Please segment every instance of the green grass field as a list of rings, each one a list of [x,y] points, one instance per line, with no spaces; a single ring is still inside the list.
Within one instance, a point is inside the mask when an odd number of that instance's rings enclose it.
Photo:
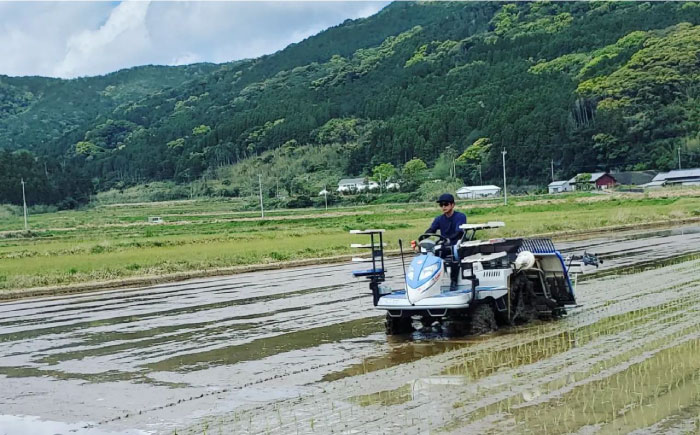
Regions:
[[[398,239],[411,240],[424,231],[439,211],[433,203],[401,204],[323,209],[281,210],[267,211],[263,220],[258,212],[236,212],[234,203],[225,199],[97,206],[85,210],[56,212],[30,216],[30,234],[22,233],[23,218],[15,213],[0,213],[0,290],[72,284],[142,276],[160,276],[178,272],[195,271],[314,258],[324,258],[352,253],[349,244],[365,241],[348,233],[350,229],[383,228],[387,230],[385,237],[390,249],[398,249]],[[485,235],[521,236],[592,229],[601,227],[681,220],[700,216],[700,190],[687,190],[678,195],[655,198],[638,195],[572,196],[553,199],[512,198],[506,207],[496,201],[459,202],[457,207],[468,215],[469,222],[504,220],[506,228]],[[148,224],[148,216],[161,216],[165,222],[161,224]]]

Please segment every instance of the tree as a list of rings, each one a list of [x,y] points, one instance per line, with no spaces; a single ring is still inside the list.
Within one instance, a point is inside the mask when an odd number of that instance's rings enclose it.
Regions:
[[[458,155],[458,151],[451,145],[448,145],[435,161],[432,172],[432,177],[441,179],[456,178],[456,159]]]
[[[352,118],[348,118],[344,119],[331,119],[322,126],[312,132],[312,137],[314,137],[317,143],[321,144],[344,143],[352,142],[358,140],[360,127],[358,119]]]
[[[202,125],[195,127],[192,131],[193,135],[197,136],[198,135],[203,135],[208,133],[211,131],[211,127],[202,124]]]
[[[444,153],[443,152],[436,160],[431,172],[433,178],[440,179],[448,179],[452,177],[454,162],[452,158]]]
[[[404,165],[402,173],[406,188],[408,191],[415,190],[425,179],[425,173],[427,169],[427,165],[420,159],[412,159]]]
[[[382,164],[375,166],[372,171],[372,179],[381,183],[386,183],[390,179],[396,174],[396,170],[394,166],[390,163],[382,163]]]
[[[482,179],[482,175],[480,173],[480,167],[484,167],[484,162],[488,156],[492,146],[491,140],[486,137],[482,137],[473,142],[456,160],[460,175],[464,177],[465,180],[469,179],[473,182],[481,183]]]
[[[89,141],[80,141],[75,144],[75,150],[76,154],[81,155],[92,156],[103,150],[99,147],[93,143]]]
[[[492,144],[490,139],[486,137],[483,137],[478,139],[468,147],[456,160],[462,163],[466,163],[475,165],[477,164],[481,164],[485,156],[491,148]]]
[[[593,136],[594,143],[593,147],[597,154],[597,159],[599,162],[603,162],[608,166],[612,165],[618,160],[624,158],[629,151],[629,146],[619,143],[619,140],[615,136],[605,133],[600,133]]]
[[[587,191],[592,190],[592,187],[590,183],[592,177],[590,173],[582,173],[577,175],[575,179],[576,187],[578,190]]]

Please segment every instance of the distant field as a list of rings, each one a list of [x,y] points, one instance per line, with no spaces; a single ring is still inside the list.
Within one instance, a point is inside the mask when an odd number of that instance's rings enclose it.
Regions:
[[[67,211],[30,216],[30,235],[19,232],[23,227],[23,217],[6,213],[0,215],[0,290],[71,284],[144,276],[160,276],[166,274],[351,254],[349,243],[361,241],[348,233],[349,229],[385,228],[389,249],[398,248],[398,239],[411,240],[424,231],[438,211],[433,203],[401,204],[339,208],[266,211],[264,220],[258,212],[237,212],[230,201],[201,200],[101,206],[79,211]],[[593,229],[600,227],[670,221],[700,217],[700,190],[685,190],[676,195],[664,197],[650,197],[642,195],[609,195],[531,198],[511,198],[507,207],[499,201],[460,202],[457,208],[467,213],[470,222],[501,220],[506,222],[506,228],[489,234],[511,236]],[[148,224],[148,216],[161,216],[164,224]]]

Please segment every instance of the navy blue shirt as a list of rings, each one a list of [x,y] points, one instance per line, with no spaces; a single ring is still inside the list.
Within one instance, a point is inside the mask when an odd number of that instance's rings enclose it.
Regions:
[[[463,234],[463,230],[459,229],[459,226],[467,223],[467,219],[466,215],[460,212],[454,211],[451,217],[447,217],[443,214],[436,217],[429,228],[425,233],[436,233],[437,230],[440,230],[440,235],[449,239],[451,245],[454,245],[459,242]]]

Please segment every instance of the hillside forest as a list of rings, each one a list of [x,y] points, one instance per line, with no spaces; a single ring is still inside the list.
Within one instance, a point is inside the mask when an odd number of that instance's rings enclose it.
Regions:
[[[234,197],[254,194],[260,175],[266,196],[315,196],[324,185],[333,190],[340,178],[367,177],[400,182],[404,192],[419,189],[426,180],[437,179],[479,184],[502,184],[502,150],[507,150],[506,166],[511,186],[547,185],[553,168],[556,179],[570,178],[577,173],[605,170],[669,170],[677,167],[679,154],[685,167],[700,167],[700,2],[550,2],[395,2],[368,18],[347,21],[271,55],[222,64],[200,64],[173,67],[143,66],[96,77],[70,79],[0,76],[0,203],[22,203],[20,180],[25,180],[30,203],[72,208],[89,201],[95,193],[158,182],[176,187],[208,182],[204,194]]]

